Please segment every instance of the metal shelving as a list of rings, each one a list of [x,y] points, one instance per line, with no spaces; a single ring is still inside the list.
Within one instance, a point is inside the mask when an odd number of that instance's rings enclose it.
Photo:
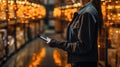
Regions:
[[[16,53],[24,47],[28,43],[36,38],[38,34],[42,32],[44,28],[40,29],[41,24],[43,24],[43,22],[42,22],[45,15],[44,11],[45,9],[42,8],[45,8],[41,5],[38,5],[33,3],[29,3],[27,1],[27,3],[21,4],[23,3],[22,1],[20,5],[19,3],[18,5],[18,1],[15,0],[13,1],[4,0],[0,2],[0,4],[4,6],[4,9],[0,8],[0,12],[4,13],[0,15],[2,15],[1,17],[3,18],[0,18],[0,48],[1,46],[0,51],[0,66],[1,66],[5,63]],[[18,14],[17,16],[18,12],[18,10],[21,8],[17,6],[19,5],[19,6],[21,5],[27,8],[27,7],[30,8],[31,6],[31,10],[33,9],[35,8],[39,10],[38,6],[39,7],[41,8],[39,9],[44,9],[43,10],[41,14],[35,13],[34,14],[34,10],[33,11],[33,15],[31,17],[27,17],[25,13],[22,14],[25,15],[21,18]],[[26,9],[26,11],[30,11],[28,10]],[[24,4],[25,4],[26,4],[25,6]],[[27,14],[29,14],[28,12]],[[28,3],[28,6],[27,4]]]

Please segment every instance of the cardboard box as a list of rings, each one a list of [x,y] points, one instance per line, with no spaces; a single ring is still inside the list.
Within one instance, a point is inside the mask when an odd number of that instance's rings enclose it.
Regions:
[[[108,64],[112,67],[116,67],[117,65],[116,61],[117,63],[117,49],[108,49]]]

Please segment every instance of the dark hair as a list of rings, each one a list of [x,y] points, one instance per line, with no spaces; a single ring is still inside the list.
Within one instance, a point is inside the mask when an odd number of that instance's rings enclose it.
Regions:
[[[94,5],[98,12],[99,18],[98,17],[99,21],[99,27],[100,33],[103,26],[103,20],[101,8],[101,1],[99,0],[92,0],[93,5]]]

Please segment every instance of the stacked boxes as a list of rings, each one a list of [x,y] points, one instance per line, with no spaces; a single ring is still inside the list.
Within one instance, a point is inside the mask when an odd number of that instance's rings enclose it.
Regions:
[[[112,67],[116,67],[117,65],[117,49],[108,49],[108,64]]]
[[[5,30],[1,29],[3,30],[0,30],[0,59],[4,57],[5,55],[5,41],[6,43],[5,39],[6,35],[5,37]]]

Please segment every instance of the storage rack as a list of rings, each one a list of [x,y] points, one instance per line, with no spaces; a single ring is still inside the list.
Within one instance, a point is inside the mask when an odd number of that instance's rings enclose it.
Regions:
[[[120,37],[120,21],[119,23],[120,19],[120,0],[105,0],[107,1],[103,2],[103,5],[104,3],[106,8],[107,6],[105,16],[104,15],[104,20],[107,32],[106,31],[107,35],[106,43],[107,53],[107,57],[108,65],[107,66],[115,67],[119,67],[120,65],[120,61],[119,63],[120,59],[120,53],[119,55],[120,49],[120,41],[119,43]]]
[[[0,5],[2,5],[0,9],[0,12],[3,14],[0,14],[1,15],[0,22],[0,66],[1,66],[7,62],[11,57],[24,47],[28,43],[38,37],[36,36],[41,33],[44,29],[41,26],[42,23],[43,25],[43,19],[45,16],[45,8],[41,5],[40,5],[33,3],[21,1],[15,1],[17,0],[12,1],[4,0],[6,1],[2,0],[1,0]],[[29,12],[27,13],[24,12],[21,18],[18,14],[21,12],[18,13],[18,12],[20,8],[19,6],[27,7],[29,9],[25,11],[29,11],[31,9],[37,8],[36,9],[41,10],[42,8],[41,14],[34,13],[34,10],[33,11],[33,15],[31,16],[30,17]],[[35,10],[36,11],[38,10]]]

